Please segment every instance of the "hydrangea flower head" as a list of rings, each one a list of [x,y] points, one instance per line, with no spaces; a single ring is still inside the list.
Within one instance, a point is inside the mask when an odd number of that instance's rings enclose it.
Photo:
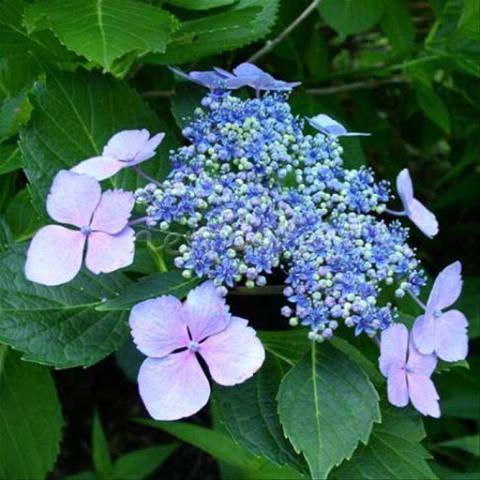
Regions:
[[[112,136],[102,151],[102,155],[85,160],[81,162],[70,170],[76,173],[87,174],[100,181],[108,178],[116,174],[121,170],[141,163],[153,157],[156,153],[156,149],[164,139],[165,133],[159,133],[151,137],[147,129],[140,130],[126,130],[119,132]]]
[[[435,355],[423,355],[416,349],[405,325],[401,324],[394,324],[382,332],[381,339],[381,351],[379,362],[381,372],[387,379],[387,389],[389,402],[398,407],[405,407],[410,402],[420,413],[437,418],[440,417],[439,397],[435,387],[430,377],[436,368],[437,360]]]
[[[212,282],[206,282],[191,291],[183,304],[174,296],[164,296],[137,304],[132,310],[129,321],[133,337],[138,349],[148,357],[141,366],[138,377],[139,392],[150,415],[157,420],[175,420],[194,414],[206,404],[210,395],[210,385],[196,355],[202,357],[213,380],[221,385],[229,386],[241,383],[252,376],[261,366],[265,357],[264,349],[254,330],[247,326],[248,321],[230,314],[224,300]]]
[[[352,132],[348,132],[346,128],[341,124],[332,118],[325,114],[319,114],[311,118],[307,117],[307,121],[312,127],[326,135],[330,135],[338,137],[345,136],[367,136],[371,135],[368,133]]]
[[[54,179],[47,201],[47,211],[51,218],[60,223],[75,226],[75,230],[58,225],[48,225],[40,229],[33,238],[27,253],[25,272],[27,278],[31,281],[51,286],[65,283],[73,279],[80,270],[85,255],[85,266],[95,274],[108,273],[131,264],[134,256],[134,232],[127,224],[135,202],[133,194],[119,190],[108,190],[102,194],[99,183],[92,177],[68,171],[60,171]]]
[[[416,319],[412,332],[415,345],[420,352],[424,354],[434,353],[443,360],[451,362],[462,360],[466,358],[468,353],[468,337],[467,333],[468,321],[462,312],[455,310],[442,311],[455,303],[459,297],[462,289],[461,263],[457,261],[448,266],[440,272],[435,281],[429,296],[425,313]]]
[[[399,174],[396,181],[398,193],[404,207],[404,214],[408,216],[413,223],[427,236],[431,238],[435,236],[439,232],[438,222],[434,214],[429,210],[418,200],[414,197],[413,184],[408,169],[404,169]]]

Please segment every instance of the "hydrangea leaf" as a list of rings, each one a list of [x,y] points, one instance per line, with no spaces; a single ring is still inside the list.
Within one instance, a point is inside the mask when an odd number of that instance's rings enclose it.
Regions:
[[[319,10],[326,23],[343,35],[353,34],[362,32],[374,26],[381,19],[383,11],[383,0],[322,0],[319,5]]]
[[[98,306],[95,310],[102,311],[128,311],[135,304],[148,299],[165,295],[173,295],[181,299],[185,297],[190,290],[196,286],[199,282],[198,278],[185,279],[180,271],[171,271],[173,272],[157,273],[141,278],[138,282],[132,283],[123,291],[121,297],[114,298]]]
[[[54,383],[47,368],[22,361],[19,354],[4,345],[0,345],[0,403],[1,407],[0,424],[0,478],[5,479],[22,478],[37,479],[44,478],[46,474],[53,466],[59,452],[63,420],[61,410]]]
[[[382,480],[386,478],[394,480],[404,480],[416,478],[421,478],[427,480],[437,478],[426,461],[431,458],[428,452],[420,443],[426,436],[420,415],[412,409],[398,409],[387,406],[382,412],[382,423],[374,426],[368,445],[364,446],[359,446],[351,459],[346,461],[337,469],[332,472],[332,479],[355,478],[373,480]]]
[[[20,169],[22,166],[22,159],[19,147],[13,144],[2,144],[0,147],[0,176],[10,172]]]
[[[43,204],[53,178],[59,169],[69,169],[81,161],[100,154],[105,144],[113,134],[123,129],[146,128],[152,133],[162,131],[168,134],[157,151],[157,156],[142,165],[143,169],[155,178],[162,178],[168,170],[167,156],[169,149],[176,145],[176,141],[166,124],[161,122],[143,102],[137,93],[130,89],[125,83],[94,73],[79,72],[74,74],[48,71],[46,86],[37,85],[32,100],[34,108],[31,121],[20,134],[20,146],[23,154],[26,174],[29,180],[34,205],[43,211]],[[146,182],[134,172],[126,169],[105,182],[105,186],[133,190]]]
[[[61,368],[92,365],[102,359],[120,346],[128,335],[127,312],[96,312],[95,308],[103,302],[118,295],[130,282],[120,272],[106,276],[94,276],[82,271],[75,280],[68,284],[54,288],[35,284],[26,280],[23,271],[25,260],[25,247],[17,246],[0,255],[0,341],[22,351],[24,359]]]
[[[246,382],[233,388],[223,387],[217,387],[216,398],[221,415],[221,420],[234,440],[252,454],[268,458],[271,462],[281,465],[289,465],[298,470],[305,471],[305,465],[301,458],[294,451],[291,445],[285,437],[277,413],[277,406],[276,397],[281,380],[290,366],[273,355],[267,354],[264,364],[260,370],[255,376]]]
[[[115,60],[133,51],[141,53],[150,52],[163,52],[172,32],[177,28],[178,24],[176,17],[156,6],[133,0],[107,0],[103,1],[89,0],[45,0],[31,5],[25,10],[24,23],[31,32],[38,27],[48,25],[64,45],[74,52],[100,64],[107,70],[111,70],[113,64]]]
[[[380,422],[379,396],[364,371],[345,355],[327,343],[319,347],[312,343],[312,348],[296,366],[292,368],[282,380],[278,394],[278,408],[281,422],[285,433],[297,451],[302,452],[306,459],[313,479],[325,479],[334,466],[338,465],[346,458],[350,458],[360,442],[366,444],[370,436],[374,422]]]
[[[75,55],[60,44],[51,31],[46,31],[38,32],[28,35],[22,23],[23,21],[23,13],[28,4],[25,0],[4,0],[0,5],[0,37],[2,40],[0,43],[0,56],[16,61],[28,61],[33,67],[34,59],[40,60],[44,62],[61,64],[70,63],[75,60]]]
[[[207,9],[222,7],[236,2],[239,0],[167,0],[167,3],[174,6],[194,10],[209,10]]]
[[[179,128],[183,129],[191,122],[194,117],[194,111],[200,104],[201,99],[205,96],[205,89],[197,85],[183,82],[176,85],[176,93],[171,100],[171,111]]]
[[[21,242],[31,238],[36,231],[42,226],[44,219],[35,212],[29,190],[26,188],[17,192],[7,208],[5,216],[11,228],[14,238],[16,242]]]
[[[140,423],[162,430],[177,438],[198,448],[220,461],[230,466],[235,468],[239,478],[246,480],[295,480],[305,478],[302,474],[286,466],[281,467],[273,464],[263,459],[254,457],[239,446],[225,433],[186,422],[161,422],[150,420],[141,420]]]
[[[441,442],[439,445],[443,447],[458,449],[462,450],[471,454],[477,457],[480,457],[480,434],[461,437],[455,438],[447,441]]]
[[[214,14],[183,22],[179,30],[172,35],[172,41],[168,44],[165,54],[148,55],[145,60],[156,64],[178,64],[190,62],[204,57],[239,48],[262,38],[269,32],[275,22],[279,5],[279,0],[240,0],[225,12]]]

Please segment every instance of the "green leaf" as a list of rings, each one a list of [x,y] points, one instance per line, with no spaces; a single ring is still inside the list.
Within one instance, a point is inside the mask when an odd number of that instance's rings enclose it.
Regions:
[[[383,15],[381,20],[381,24],[383,31],[387,37],[394,53],[403,53],[409,50],[414,46],[415,40],[415,28],[410,14],[408,8],[408,4],[402,0],[388,0],[383,3]]]
[[[447,133],[450,131],[450,114],[447,106],[439,95],[437,95],[433,89],[432,85],[427,85],[417,81],[415,85],[415,90],[419,106],[427,116],[431,120]]]
[[[369,442],[366,446],[359,446],[351,459],[342,463],[340,467],[332,471],[332,479],[348,479],[383,480],[388,478],[389,480],[436,479],[426,460],[431,457],[420,442],[426,436],[420,415],[411,409],[396,409],[392,407],[386,407],[382,412],[382,423],[374,426]]]
[[[9,205],[6,211],[6,218],[11,228],[14,238],[16,242],[21,242],[31,238],[36,231],[42,226],[43,222],[42,218],[36,213],[33,207],[31,197],[29,191],[25,188],[16,193]]]
[[[122,274],[116,273],[105,276],[95,276],[82,271],[74,281],[62,286],[48,287],[30,282],[24,277],[25,248],[20,246],[11,249],[0,256],[0,341],[24,352],[23,357],[28,360],[55,366],[60,368],[91,365],[97,362],[118,348],[128,335],[127,312],[96,312],[95,308],[105,299],[114,297],[130,283]]]
[[[310,348],[310,342],[307,337],[307,329],[298,327],[289,331],[262,331],[258,333],[266,351],[270,353],[290,366],[293,366],[299,362]],[[377,385],[384,385],[384,379],[379,372],[377,366],[373,363],[356,347],[339,336],[335,336],[330,341],[331,345],[346,355],[368,374],[373,383]]]
[[[477,435],[473,435],[457,438],[439,443],[438,445],[443,447],[459,449],[467,452],[477,457],[480,457],[480,436],[478,433]]]
[[[41,479],[45,477],[47,472],[51,470],[58,455],[63,421],[60,404],[56,392],[54,383],[47,368],[22,361],[18,353],[1,344],[0,347],[0,479]]]
[[[433,26],[425,42],[425,45],[428,52],[448,59],[459,69],[467,73],[476,77],[480,77],[480,64],[478,61],[480,54],[480,42],[477,41],[480,34],[480,0],[447,0],[440,16],[437,21]]]
[[[159,445],[146,448],[129,453],[119,458],[115,463],[113,469],[113,478],[120,480],[141,480],[149,476],[163,464],[174,451],[178,448],[178,444],[170,444],[168,445]]]
[[[281,379],[288,369],[288,365],[274,356],[268,354],[260,371],[256,373],[254,377],[244,383],[233,388],[225,387],[217,387],[216,399],[222,416],[221,420],[234,440],[252,454],[264,457],[279,465],[289,465],[298,470],[305,470],[304,462],[294,451],[291,445],[285,438],[277,413],[277,406],[276,397]]]
[[[179,30],[172,35],[172,40],[168,45],[165,54],[148,55],[145,60],[152,63],[163,64],[178,64],[190,62],[204,57],[239,48],[258,40],[267,35],[276,20],[279,4],[279,0],[240,0],[231,8],[227,11],[183,22]]]
[[[34,112],[30,123],[20,134],[20,146],[24,158],[25,172],[29,180],[34,205],[43,212],[43,203],[53,178],[60,169],[68,169],[85,159],[100,154],[105,144],[114,133],[124,129],[147,128],[153,133],[162,130],[168,134],[157,151],[157,156],[143,164],[142,168],[149,174],[160,179],[168,172],[169,164],[166,160],[169,149],[176,146],[176,141],[165,123],[160,122],[139,96],[124,83],[95,73],[79,72],[74,74],[49,71],[46,86],[37,85],[33,99]],[[132,190],[146,183],[132,171],[126,169],[107,181],[107,186]]]
[[[13,236],[10,228],[8,224],[2,215],[0,215],[0,254],[9,249],[14,241]]]
[[[466,277],[463,284],[463,290],[459,300],[455,307],[456,308],[464,313],[469,322],[469,338],[474,339],[480,337],[480,298],[479,294],[480,290],[480,278]]]
[[[95,470],[99,477],[107,479],[111,478],[113,467],[108,445],[98,412],[95,412],[92,429],[92,454]]]
[[[150,420],[139,420],[139,423],[163,430],[181,440],[195,446],[218,460],[230,465],[238,468],[241,473],[242,480],[294,480],[304,478],[301,474],[288,467],[280,467],[273,465],[266,460],[257,458],[251,455],[234,443],[232,439],[225,434],[218,431],[185,422],[161,422]]]
[[[173,295],[181,299],[185,297],[189,291],[199,283],[198,278],[185,279],[179,271],[171,271],[173,272],[157,273],[141,278],[138,282],[132,283],[123,291],[121,296],[112,299],[96,307],[96,311],[129,311],[133,305],[145,300],[163,295]]]
[[[319,347],[313,342],[310,350],[298,364],[289,371],[281,383],[278,395],[278,401],[280,418],[285,434],[290,440],[297,451],[302,452],[306,459],[313,479],[321,479],[326,478],[331,469],[346,458],[350,458],[360,441],[366,444],[370,435],[374,422],[380,422],[380,410],[378,406],[378,394],[364,372],[345,355],[328,344]]]
[[[319,5],[319,10],[325,22],[339,33],[345,35],[359,33],[369,29],[379,22],[382,16],[383,10],[383,0],[322,0]]]
[[[204,10],[226,6],[236,2],[237,0],[167,0],[167,3],[177,7],[194,10]]]
[[[66,480],[98,480],[98,478],[94,471],[82,471],[75,474],[69,475],[64,479]]]
[[[16,170],[22,168],[22,158],[19,149],[17,145],[12,145],[2,144],[0,147],[0,175],[2,175]]]
[[[97,62],[107,70],[111,70],[115,60],[131,52],[145,53],[150,52],[164,52],[171,33],[177,28],[178,23],[174,16],[158,7],[133,0],[45,0],[28,6],[24,14],[24,22],[30,32],[39,27],[48,26],[66,47],[78,54],[85,56],[88,60]]]
[[[0,212],[5,212],[15,194],[16,188],[17,172],[14,171],[4,175],[0,175]]]
[[[0,108],[0,141],[4,141],[9,138],[18,133],[19,129],[29,121],[32,108],[27,96],[24,92],[9,98],[4,99]]]
[[[25,30],[22,23],[24,9],[28,4],[23,0],[4,0],[0,5],[0,37],[2,40],[0,43],[0,56],[5,57],[16,62],[21,61],[35,64],[35,60],[49,63],[68,64],[74,60],[75,56],[61,45],[51,32],[41,32],[29,35]]]
[[[205,96],[205,89],[194,84],[182,82],[176,86],[175,93],[171,100],[171,107],[172,113],[179,128],[183,129],[186,126],[193,120],[195,109],[199,107],[201,99]]]

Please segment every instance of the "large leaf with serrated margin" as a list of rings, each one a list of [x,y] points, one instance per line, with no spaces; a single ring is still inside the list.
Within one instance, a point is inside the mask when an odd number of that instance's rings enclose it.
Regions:
[[[69,63],[75,59],[75,55],[62,46],[51,32],[47,31],[38,32],[28,35],[23,25],[23,13],[25,8],[28,4],[23,0],[4,0],[0,5],[0,56],[6,58],[17,61],[27,60],[32,64],[39,61],[53,63]]]
[[[0,345],[0,479],[39,479],[44,478],[47,472],[52,468],[58,454],[63,420],[61,412],[61,408],[51,376],[47,368],[22,361],[19,354],[4,345]]]
[[[25,172],[29,180],[34,204],[43,210],[43,202],[55,174],[61,169],[68,169],[85,159],[101,154],[104,145],[113,134],[123,129],[148,128],[150,132],[165,131],[167,136],[158,149],[156,157],[142,164],[142,168],[151,175],[157,178],[164,176],[169,169],[167,157],[169,149],[176,146],[176,141],[165,122],[159,121],[152,111],[144,104],[139,95],[125,84],[110,77],[93,73],[79,72],[74,74],[48,71],[46,85],[37,85],[32,100],[34,109],[30,123],[20,134],[20,145],[24,159]],[[126,169],[103,183],[108,187],[122,188],[132,190],[146,183],[132,171]]]
[[[208,56],[242,47],[266,36],[275,22],[279,5],[279,0],[241,0],[226,11],[183,22],[178,31],[174,33],[165,53],[146,56],[145,61],[161,64],[178,64],[190,62]]]
[[[374,426],[368,445],[359,447],[350,460],[346,461],[332,473],[332,478],[338,480],[349,478],[372,480],[381,480],[385,479],[400,480],[423,479],[427,480],[436,478],[426,460],[431,458],[428,452],[420,443],[426,436],[422,420],[419,414],[412,409],[397,409],[386,405],[382,410],[382,423]]]
[[[221,420],[235,441],[251,453],[255,455],[268,458],[271,462],[281,465],[289,465],[296,469],[304,471],[306,466],[302,458],[295,453],[291,445],[284,436],[277,412],[277,405],[276,398],[281,379],[288,370],[289,365],[268,353],[266,359],[261,369],[250,379],[244,383],[233,388],[227,387],[217,387],[215,398],[218,404],[221,415]]]
[[[30,282],[24,277],[25,250],[22,246],[9,250],[0,256],[0,341],[22,351],[25,359],[61,368],[79,366],[88,366],[97,362],[118,348],[128,335],[127,312],[97,312],[95,308],[109,299],[116,297],[130,282],[120,272],[106,276],[95,276],[83,271],[70,283],[56,287],[49,287]]]
[[[338,465],[346,458],[350,458],[360,442],[367,444],[374,422],[380,422],[379,396],[364,371],[345,355],[327,343],[319,347],[312,342],[312,348],[297,365],[292,368],[282,380],[278,394],[278,408],[281,422],[285,433],[297,451],[302,452],[306,459],[313,479],[325,479],[334,466]]]
[[[133,0],[46,0],[35,2],[25,10],[24,22],[31,32],[39,25],[42,27],[49,26],[64,45],[74,52],[100,64],[107,70],[111,70],[114,61],[131,52],[163,52],[172,32],[178,27],[178,22],[174,16],[159,7]]]

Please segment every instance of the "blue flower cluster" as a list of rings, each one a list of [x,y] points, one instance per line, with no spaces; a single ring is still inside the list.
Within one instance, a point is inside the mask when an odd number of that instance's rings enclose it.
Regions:
[[[395,312],[391,305],[378,305],[381,288],[392,285],[399,297],[409,290],[416,293],[425,282],[415,252],[407,243],[408,231],[396,221],[388,224],[376,215],[384,212],[390,196],[389,185],[386,181],[376,182],[370,169],[347,170],[342,165],[342,149],[336,136],[321,131],[313,135],[304,133],[305,122],[291,113],[287,92],[267,92],[260,97],[243,100],[215,87],[202,101],[189,125],[182,132],[189,143],[172,153],[173,170],[162,184],[150,184],[136,192],[137,201],[146,206],[147,224],[168,232],[175,224],[183,225],[188,232],[175,260],[175,265],[182,270],[185,277],[195,276],[211,278],[222,292],[242,282],[248,287],[264,286],[273,270],[283,271],[286,278],[285,296],[289,304],[281,309],[292,326],[299,324],[311,326],[309,338],[319,341],[331,337],[339,322],[372,336],[392,323]]]

